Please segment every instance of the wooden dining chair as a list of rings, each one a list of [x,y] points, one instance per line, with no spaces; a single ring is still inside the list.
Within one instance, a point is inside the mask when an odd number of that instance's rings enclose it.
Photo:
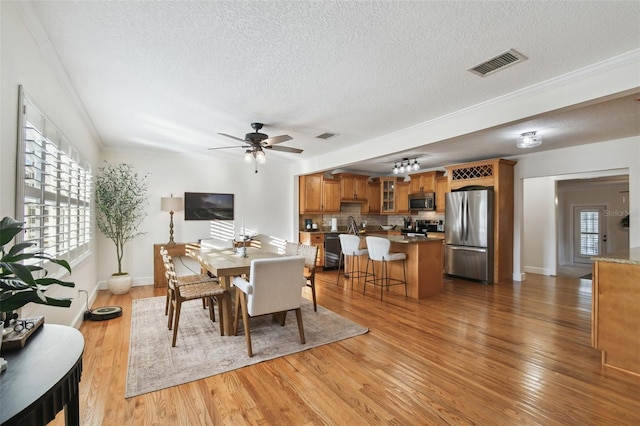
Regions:
[[[172,343],[172,347],[176,346],[177,335],[179,324],[182,303],[191,300],[202,300],[203,307],[208,305],[210,319],[215,322],[215,315],[214,308],[217,303],[219,312],[220,334],[224,335],[224,318],[222,312],[222,304],[227,304],[227,309],[231,309],[229,293],[221,287],[217,279],[210,278],[206,275],[195,275],[183,277],[178,277],[175,272],[172,259],[165,250],[161,247],[161,254],[164,250],[163,259],[166,269],[165,273],[168,284],[168,304],[168,329],[173,330]]]
[[[300,244],[298,247],[297,254],[302,256],[305,258],[304,269],[305,284],[311,288],[314,311],[317,311],[316,293],[315,284],[315,275],[318,252],[318,245],[312,245]]]
[[[294,256],[298,254],[298,250],[299,244],[295,242],[293,242],[285,241],[284,251],[284,255],[287,256]]]
[[[241,310],[248,354],[249,357],[253,356],[250,333],[249,318],[269,314],[280,314],[284,317],[289,310],[295,310],[296,314],[301,344],[305,343],[301,306],[301,289],[305,284],[303,273],[305,260],[303,256],[289,256],[283,257],[251,260],[249,281],[242,277],[235,277],[233,283],[236,288],[236,300],[234,334],[237,335],[240,314],[239,310]]]

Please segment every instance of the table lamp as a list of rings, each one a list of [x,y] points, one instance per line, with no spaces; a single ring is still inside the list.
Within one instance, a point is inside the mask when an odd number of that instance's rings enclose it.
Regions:
[[[173,197],[172,193],[170,197],[161,197],[161,211],[169,211],[170,215],[170,234],[169,232],[170,238],[168,244],[175,244],[173,236],[173,215],[175,211],[179,211],[183,210],[183,199],[180,197]]]

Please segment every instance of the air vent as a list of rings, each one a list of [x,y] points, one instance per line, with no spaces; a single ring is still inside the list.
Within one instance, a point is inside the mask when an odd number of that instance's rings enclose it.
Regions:
[[[486,76],[511,65],[521,62],[527,59],[527,57],[512,49],[485,62],[478,65],[468,70],[470,72],[482,77]]]
[[[325,132],[326,133],[321,134],[317,136],[316,137],[316,138],[323,139],[328,139],[332,138],[336,136],[338,136],[338,134]]]

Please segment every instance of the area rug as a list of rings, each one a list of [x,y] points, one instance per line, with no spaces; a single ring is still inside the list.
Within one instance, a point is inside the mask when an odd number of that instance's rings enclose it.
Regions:
[[[253,357],[248,357],[241,321],[238,336],[220,336],[219,323],[209,321],[208,310],[203,309],[200,300],[185,303],[182,308],[176,347],[171,347],[172,332],[167,327],[167,318],[164,314],[165,296],[133,300],[131,330],[125,396],[127,398],[193,381],[254,364],[366,333],[368,329],[320,306],[314,312],[312,303],[303,298],[302,313],[306,344],[300,344],[297,323],[294,311],[288,312],[285,327],[275,323],[270,315],[250,319],[250,323]]]

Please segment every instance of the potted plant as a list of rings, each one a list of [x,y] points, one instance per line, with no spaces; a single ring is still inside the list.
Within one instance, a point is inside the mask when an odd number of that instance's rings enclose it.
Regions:
[[[135,171],[131,165],[123,163],[112,165],[105,162],[99,169],[96,181],[95,200],[97,212],[96,217],[98,229],[107,237],[112,240],[116,247],[118,269],[116,273],[112,274],[107,283],[109,290],[114,294],[122,294],[130,291],[132,279],[128,273],[122,271],[122,261],[125,243],[142,234],[138,229],[147,214],[145,208],[147,201],[147,175],[141,176]]]
[[[623,228],[629,228],[629,215],[627,215],[621,219],[620,223]]]
[[[6,246],[13,240],[15,236],[24,231],[24,224],[10,217],[4,217],[0,222],[0,310],[3,327],[8,327],[11,320],[15,318],[14,311],[31,302],[46,305],[62,307],[69,307],[71,303],[71,298],[55,298],[44,295],[50,285],[57,284],[68,287],[75,287],[74,283],[48,277],[48,271],[42,266],[37,265],[33,261],[44,260],[61,266],[71,274],[71,268],[67,261],[56,258],[40,250],[30,250],[36,244],[32,242],[19,242],[7,249]],[[0,357],[0,368],[5,368],[6,362]],[[3,339],[0,335],[0,344]]]

